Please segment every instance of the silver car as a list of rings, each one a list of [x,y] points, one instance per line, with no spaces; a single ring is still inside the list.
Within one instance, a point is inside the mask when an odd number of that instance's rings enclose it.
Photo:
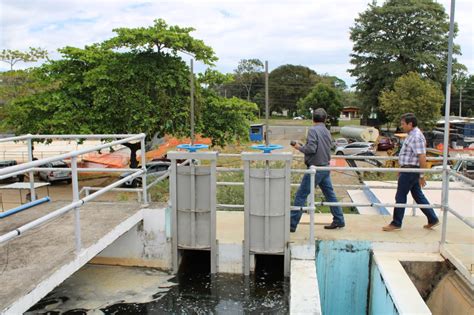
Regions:
[[[336,147],[335,152],[336,155],[351,155],[367,153],[371,154],[375,154],[376,152],[376,148],[374,143],[366,142],[354,142],[349,144]]]
[[[71,172],[67,170],[61,171],[63,170],[45,170],[39,172],[39,178],[47,182],[53,182],[64,181],[68,183],[68,184],[72,182],[72,179]],[[69,168],[68,164],[66,162],[62,161],[53,161],[55,162],[50,162],[45,164],[40,167],[44,168]]]

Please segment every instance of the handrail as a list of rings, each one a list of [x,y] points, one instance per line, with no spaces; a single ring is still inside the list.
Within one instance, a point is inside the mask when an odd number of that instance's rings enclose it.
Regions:
[[[30,191],[33,201],[36,197],[33,178],[33,171],[61,170],[71,171],[72,178],[73,200],[70,204],[22,226],[5,234],[0,236],[0,244],[18,236],[28,230],[44,223],[75,208],[75,234],[76,254],[81,253],[81,246],[80,219],[78,209],[85,203],[141,175],[142,179],[146,183],[146,170],[143,164],[141,169],[115,169],[99,168],[81,169],[77,168],[77,156],[109,147],[133,141],[139,140],[142,154],[142,160],[144,159],[145,143],[145,133],[136,135],[34,135],[29,135],[14,137],[0,139],[0,142],[27,140],[29,160],[29,162],[1,169],[0,170],[0,179],[28,172],[30,173]],[[116,138],[123,138],[122,139],[62,154],[57,156],[39,160],[32,161],[32,139],[59,139],[64,139],[83,138],[87,139]],[[78,178],[77,174],[81,171],[121,172],[128,171],[132,173],[117,181],[81,199],[79,199]],[[71,168],[40,168],[41,165],[51,162],[71,158]],[[143,202],[147,204],[147,186],[144,184],[143,193]]]
[[[0,236],[0,244],[1,244],[18,236],[29,230],[38,226],[48,221],[68,212],[73,209],[80,207],[84,204],[114,188],[120,185],[129,180],[141,175],[143,171],[141,169],[136,172],[122,179],[107,186],[103,187],[103,189],[95,193],[73,202],[61,208],[46,215],[24,225],[14,230]]]
[[[79,168],[75,165],[70,168],[44,168],[38,167],[46,163],[70,158],[74,160],[79,155],[132,141],[140,140],[143,150],[145,134],[136,135],[29,135],[0,139],[0,142],[28,140],[30,147],[32,139],[71,139],[75,138],[88,139],[99,139],[103,138],[112,139],[121,139],[114,141],[40,160],[32,161],[0,170],[0,179],[27,172],[57,170],[74,172],[76,177],[78,172],[131,172],[133,173],[103,188],[95,187],[84,187],[79,194],[86,190],[86,196],[63,207],[6,234],[0,236],[0,244],[18,236],[28,230],[78,207],[109,191],[135,191],[143,193],[143,199],[146,203],[147,190],[169,176],[169,171],[155,179],[150,184],[146,184],[146,169],[142,169],[94,168]],[[292,210],[299,210],[310,211],[311,221],[314,221],[314,212],[317,206],[364,206],[387,207],[423,208],[441,208],[450,212],[470,227],[474,227],[473,223],[450,207],[436,204],[426,205],[415,204],[377,203],[331,202],[315,202],[314,189],[309,207],[291,207]],[[308,169],[293,169],[290,173],[308,173],[312,175],[321,170],[336,171],[395,172],[428,173],[444,173],[445,169],[427,169],[360,167],[319,166]],[[355,156],[335,156],[331,158],[340,159],[367,160],[393,160],[399,157]],[[117,187],[126,182],[142,175],[143,188],[127,189]],[[447,170],[448,173],[469,184],[473,185],[474,181],[452,170]],[[218,172],[242,172],[244,168],[233,168],[217,167]],[[216,182],[220,186],[242,186],[243,182]],[[243,205],[220,204],[216,206],[227,208],[242,208]],[[461,156],[448,158],[448,160],[474,160],[474,158]],[[219,157],[240,157],[242,154],[220,154]],[[362,185],[335,185],[335,187],[353,187],[362,188]],[[310,239],[314,232],[314,224],[310,228]],[[442,158],[431,157],[426,160],[442,160]],[[470,188],[460,187],[459,190],[473,190]],[[184,165],[192,161],[187,160],[179,165]],[[299,184],[290,184],[294,187]],[[430,189],[440,189],[438,188],[426,188]],[[444,219],[443,225],[447,223]],[[89,194],[93,190],[97,191]]]
[[[1,169],[0,170],[0,175],[3,175],[9,173],[28,169],[32,167],[37,167],[46,163],[67,159],[76,156],[95,151],[109,147],[115,145],[126,143],[130,141],[139,140],[145,137],[145,134],[137,135],[105,144],[99,145],[89,148],[78,150],[71,153],[64,154],[54,157],[38,160],[21,164]]]

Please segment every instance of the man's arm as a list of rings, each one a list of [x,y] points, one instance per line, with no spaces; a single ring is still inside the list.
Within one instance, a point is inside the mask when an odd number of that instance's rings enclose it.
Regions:
[[[297,144],[293,147],[298,150],[304,154],[315,154],[317,150],[317,141],[316,130],[312,129],[310,129],[308,133],[308,136],[307,141],[305,145],[301,146]]]
[[[420,169],[424,169],[427,168],[426,158],[426,154],[418,154],[419,161],[420,165]],[[420,186],[423,187],[426,185],[426,182],[424,178],[424,174],[422,173],[420,173],[420,177],[419,182],[420,182]]]

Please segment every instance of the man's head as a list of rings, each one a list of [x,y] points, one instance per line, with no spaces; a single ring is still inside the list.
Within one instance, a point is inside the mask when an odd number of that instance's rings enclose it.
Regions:
[[[401,116],[401,128],[402,128],[404,132],[410,132],[413,128],[417,127],[417,120],[416,116],[412,113],[406,113]]]
[[[313,111],[313,122],[317,123],[322,122],[324,123],[327,117],[327,115],[326,111],[322,108],[318,108],[314,110]]]

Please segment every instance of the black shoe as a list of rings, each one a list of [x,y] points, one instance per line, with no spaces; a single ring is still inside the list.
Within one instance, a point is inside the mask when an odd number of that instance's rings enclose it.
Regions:
[[[342,228],[346,225],[344,224],[333,223],[335,222],[332,223],[329,225],[324,226],[324,229],[335,229]]]
[[[292,233],[296,232],[296,227],[290,227],[290,232]]]

